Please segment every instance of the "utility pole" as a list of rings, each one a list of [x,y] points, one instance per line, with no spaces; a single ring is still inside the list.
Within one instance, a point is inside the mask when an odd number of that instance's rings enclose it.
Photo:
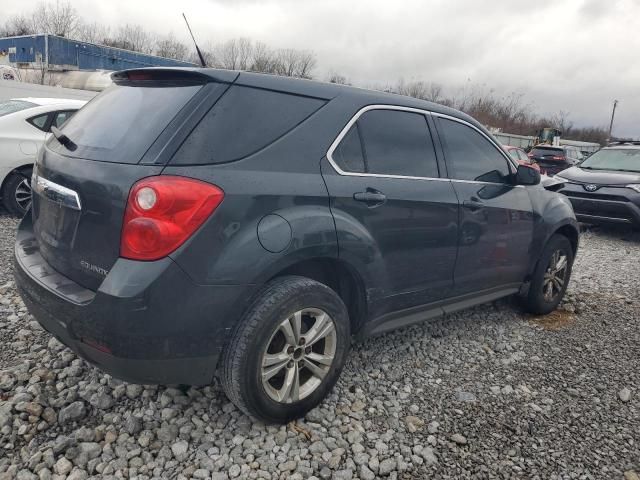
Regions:
[[[612,129],[613,125],[616,108],[618,103],[619,103],[618,100],[614,100],[609,130],[607,143],[609,143],[611,140]]]

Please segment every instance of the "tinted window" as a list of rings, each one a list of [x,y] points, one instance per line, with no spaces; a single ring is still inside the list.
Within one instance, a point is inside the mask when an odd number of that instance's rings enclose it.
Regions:
[[[30,123],[37,128],[43,131],[45,131],[46,124],[49,117],[49,113],[41,115],[28,119],[29,123]]]
[[[341,170],[348,172],[353,172],[362,173],[366,171],[361,143],[357,125],[354,124],[349,130],[331,156]]]
[[[0,102],[0,117],[23,110],[37,106],[37,104],[31,102],[19,100],[7,100],[9,101]]]
[[[52,126],[55,126],[56,128],[60,128],[68,119],[72,117],[75,112],[76,111],[63,111],[61,112],[56,112],[53,119]]]
[[[453,177],[457,179],[494,182],[502,182],[510,173],[506,160],[494,145],[482,135],[472,128],[455,121],[440,118],[440,125],[447,149],[447,161]]]
[[[364,113],[357,121],[364,146],[364,155],[367,172],[379,174],[427,177],[439,177],[435,153],[425,116],[421,114],[391,110],[373,110]]]
[[[64,124],[63,131],[79,147],[74,151],[64,150],[64,154],[103,161],[125,163],[138,163],[146,151],[183,106],[194,96],[201,86],[166,87],[162,86],[152,87],[112,86],[102,92]],[[51,146],[60,145],[52,138],[49,142]]]
[[[558,148],[543,148],[539,147],[537,148],[533,148],[531,151],[532,155],[535,156],[541,157],[546,156],[560,156],[564,155],[564,151],[562,149]]]
[[[324,100],[240,86],[232,86],[207,114],[183,144],[173,158],[172,163],[189,164],[223,163],[243,158],[262,149],[275,141],[297,126],[324,104]]]

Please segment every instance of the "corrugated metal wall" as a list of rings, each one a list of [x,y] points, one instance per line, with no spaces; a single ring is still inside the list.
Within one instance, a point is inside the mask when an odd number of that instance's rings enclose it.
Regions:
[[[15,47],[15,53],[9,53],[9,62],[14,65],[18,63],[39,63],[41,58],[46,61],[45,54],[47,50],[46,37],[48,38],[49,65],[51,69],[108,70],[118,70],[130,68],[156,66],[195,66],[189,63],[115,48],[80,42],[52,35],[37,35],[35,36],[13,37],[0,39],[0,51],[8,52]]]

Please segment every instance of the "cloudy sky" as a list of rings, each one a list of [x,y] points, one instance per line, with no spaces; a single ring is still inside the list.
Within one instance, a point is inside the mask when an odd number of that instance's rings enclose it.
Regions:
[[[185,12],[200,43],[217,42],[240,36],[262,41],[274,47],[290,47],[314,50],[318,60],[314,75],[324,80],[332,70],[346,76],[355,84],[362,86],[395,83],[400,78],[440,83],[451,94],[470,87],[491,89],[500,94],[523,94],[525,100],[538,114],[552,114],[562,110],[570,112],[570,120],[577,125],[608,126],[613,99],[620,100],[613,135],[640,137],[640,0],[258,0],[183,0],[179,1],[141,0],[70,0],[85,19],[116,26],[122,23],[136,23],[159,33],[172,32],[181,39],[187,40],[180,14]],[[5,14],[24,12],[37,4],[38,0],[0,0]]]

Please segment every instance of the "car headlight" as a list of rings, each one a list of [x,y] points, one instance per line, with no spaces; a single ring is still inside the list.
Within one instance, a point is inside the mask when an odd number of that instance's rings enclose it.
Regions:
[[[640,193],[640,184],[630,184],[625,186],[628,188],[630,188],[634,190],[639,193]]]

